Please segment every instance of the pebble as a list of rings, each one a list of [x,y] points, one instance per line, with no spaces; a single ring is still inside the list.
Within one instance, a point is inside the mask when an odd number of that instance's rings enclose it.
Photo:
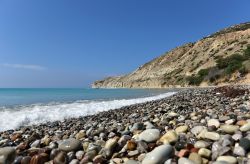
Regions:
[[[137,143],[131,140],[127,142],[127,149],[131,151],[136,149],[137,145]]]
[[[139,155],[139,151],[137,150],[133,150],[135,151],[130,151],[128,152],[128,156],[131,157],[138,155]]]
[[[202,157],[197,153],[190,153],[189,158],[189,159],[195,163],[196,164],[202,164]]]
[[[247,123],[240,127],[240,131],[245,132],[250,130],[250,122],[248,123]]]
[[[68,160],[68,158],[66,154],[67,153],[61,152],[59,152],[53,160],[53,164],[67,164]]]
[[[73,138],[70,138],[59,142],[58,148],[61,150],[68,152],[72,151],[76,151],[80,149],[81,147],[81,143],[80,141]]]
[[[196,136],[202,132],[205,128],[206,127],[200,126],[196,126],[191,129],[191,133],[192,133]]]
[[[238,129],[239,131],[239,126],[233,125],[229,125],[225,124],[225,125],[220,126],[221,130],[226,133],[231,134],[235,133]]]
[[[3,147],[5,148],[0,148],[0,163],[4,164],[7,163],[5,164],[11,163],[15,160],[16,154],[16,152],[14,148],[12,147]]]
[[[209,158],[210,157],[212,153],[211,150],[205,148],[201,148],[200,150],[199,148],[198,154],[202,157]]]
[[[82,159],[84,155],[84,151],[77,151],[75,155],[78,160],[81,160]]]
[[[188,126],[184,125],[185,126],[180,126],[175,129],[175,130],[177,134],[181,133],[185,133],[188,129]]]
[[[244,148],[243,148],[240,146],[235,146],[233,151],[233,155],[234,154],[238,156],[245,156],[246,152],[245,152]]]
[[[214,132],[205,132],[204,134],[204,138],[209,139],[215,141],[219,140],[220,139],[220,135],[218,133]]]
[[[30,164],[31,158],[30,156],[26,156],[22,158],[21,163],[22,164]]]
[[[197,141],[194,145],[195,148],[205,148],[209,146],[209,143],[205,141],[199,140],[201,141]]]
[[[139,135],[139,140],[142,140],[149,143],[152,142],[153,142],[159,139],[160,137],[160,131],[157,129],[148,129],[144,131]]]
[[[249,150],[250,152],[250,140],[247,138],[243,138],[242,139],[241,138],[239,142],[239,146],[241,146],[244,150],[248,152]]]
[[[168,145],[163,145],[156,147],[154,150],[149,153],[148,152],[142,162],[142,164],[156,164],[163,163],[167,160],[173,157],[174,153],[174,150],[172,146]]]
[[[231,156],[221,156],[219,157],[218,157],[216,161],[221,162],[227,162],[229,164],[236,164],[237,163],[237,159],[235,157]]]
[[[214,127],[218,128],[220,127],[220,123],[218,119],[210,119],[209,121],[208,119],[207,125],[210,126],[216,126]]]
[[[160,142],[164,143],[165,144],[174,143],[178,140],[178,136],[176,132],[172,130],[167,132],[160,138]]]
[[[191,160],[183,157],[181,157],[180,159],[179,157],[178,164],[194,164],[196,163]]]
[[[86,135],[85,131],[83,130],[79,131],[75,136],[75,137],[78,141],[79,140],[85,137]]]
[[[74,160],[71,160],[69,164],[79,164],[79,161],[76,159],[72,159]]]

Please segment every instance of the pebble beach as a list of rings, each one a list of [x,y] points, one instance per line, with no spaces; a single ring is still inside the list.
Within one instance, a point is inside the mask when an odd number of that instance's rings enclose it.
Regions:
[[[174,95],[163,99],[124,107],[117,109],[103,112],[93,115],[36,125],[21,127],[17,129],[0,132],[0,164],[68,164],[83,164],[87,163],[102,164],[119,164],[123,163],[128,164],[197,164],[246,164],[250,163],[250,86],[225,86],[223,87],[187,89],[180,91]]]

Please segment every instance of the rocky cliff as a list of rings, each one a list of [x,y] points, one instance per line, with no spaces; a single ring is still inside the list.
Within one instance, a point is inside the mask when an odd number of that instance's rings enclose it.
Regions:
[[[139,67],[138,69],[131,73],[123,76],[111,77],[92,83],[92,88],[154,88],[173,87],[202,86],[230,84],[241,84],[250,83],[250,59],[249,55],[250,49],[250,22],[237,25],[224,29],[206,37],[194,43],[188,43],[179,47],[175,48],[159,57]]]

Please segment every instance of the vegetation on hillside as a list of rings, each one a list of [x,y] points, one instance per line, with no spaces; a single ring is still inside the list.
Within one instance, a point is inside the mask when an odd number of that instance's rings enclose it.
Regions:
[[[229,77],[234,73],[237,71],[243,76],[248,73],[249,69],[246,67],[246,63],[249,63],[250,61],[250,44],[243,52],[242,54],[234,54],[230,56],[224,58],[220,57],[216,59],[216,67],[211,67],[207,69],[203,69],[199,71],[196,75],[194,75],[187,77],[187,82],[188,80],[189,85],[199,85],[205,78],[209,76],[209,81],[212,82],[213,82],[221,77]],[[214,70],[219,71],[217,70],[222,70],[220,71],[221,73],[219,74],[215,73]]]

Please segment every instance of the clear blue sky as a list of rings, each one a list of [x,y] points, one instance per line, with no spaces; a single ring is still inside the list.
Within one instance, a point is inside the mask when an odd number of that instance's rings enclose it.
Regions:
[[[244,22],[250,21],[249,0],[174,0],[80,0],[0,0],[0,87],[88,87],[92,81],[108,76],[128,73],[143,64],[171,49],[184,43],[195,41],[209,34],[227,26]]]

